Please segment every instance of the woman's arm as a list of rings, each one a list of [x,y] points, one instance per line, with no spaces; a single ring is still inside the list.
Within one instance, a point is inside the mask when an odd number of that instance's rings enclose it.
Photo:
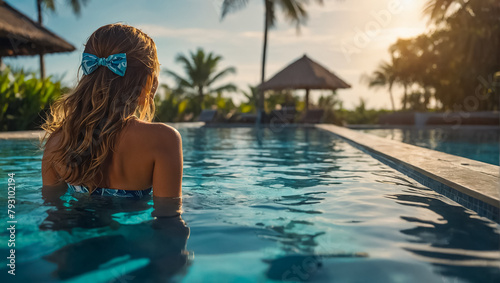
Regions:
[[[155,139],[154,154],[153,185],[153,195],[157,197],[181,197],[182,193],[183,155],[182,152],[182,142],[181,137],[178,131],[171,127],[163,124],[154,124]]]

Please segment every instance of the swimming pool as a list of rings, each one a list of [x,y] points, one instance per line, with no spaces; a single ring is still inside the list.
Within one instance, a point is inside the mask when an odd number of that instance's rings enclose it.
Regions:
[[[454,126],[445,126],[447,127],[419,128],[415,127],[380,129],[362,129],[363,132],[402,142],[435,150],[495,165],[500,165],[500,128],[496,127],[468,126],[452,127]]]
[[[500,226],[453,202],[387,166],[326,131],[310,128],[278,128],[273,131],[265,128],[180,128],[184,150],[183,209],[182,220],[176,217],[152,219],[151,213],[160,214],[171,205],[161,206],[149,198],[136,201],[116,198],[89,198],[79,195],[55,197],[48,193],[42,196],[40,170],[41,152],[37,152],[34,141],[0,141],[0,180],[5,192],[8,182],[7,173],[15,173],[17,206],[16,211],[16,282],[155,282],[168,279],[175,282],[270,282],[307,280],[318,282],[497,282],[500,278]],[[7,246],[9,231],[3,228],[0,234],[2,259],[10,255]],[[1,265],[0,281],[12,279],[5,264]],[[1,213],[2,219],[7,219],[6,194],[2,193],[1,201],[5,206]]]

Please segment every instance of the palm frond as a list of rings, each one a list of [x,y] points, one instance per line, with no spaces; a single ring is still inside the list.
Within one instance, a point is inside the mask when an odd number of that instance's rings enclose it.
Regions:
[[[460,5],[459,10],[464,8],[468,4],[470,0],[428,0],[424,5],[422,12],[424,16],[428,16],[431,22],[439,23],[443,21],[453,5],[456,4]]]
[[[304,7],[305,3],[303,1],[297,0],[282,0],[278,2],[280,4],[281,8],[286,20],[293,24],[295,24],[298,30],[307,20],[308,16],[308,15]]]
[[[270,28],[274,27],[276,23],[275,2],[275,1],[270,0],[266,0],[265,3],[265,8],[267,23],[269,27]]]
[[[188,58],[187,58],[182,54],[178,54],[175,59],[175,63],[176,62],[182,65],[186,73],[191,73],[194,68],[194,67],[191,63]]]
[[[216,81],[230,74],[236,74],[236,68],[232,67],[229,67],[221,71],[215,75],[208,81],[207,85],[211,85],[212,84]]]
[[[44,5],[45,5],[45,8],[49,9],[47,10],[55,11],[56,7],[55,6],[55,1],[53,0],[42,0]]]
[[[224,91],[234,92],[237,91],[237,87],[233,84],[232,83],[228,83],[228,84],[223,85],[211,90],[211,92],[215,92],[218,93]]]
[[[243,8],[247,5],[248,1],[249,0],[224,0],[221,7],[221,18],[219,19],[223,20],[227,14],[237,11]]]
[[[179,86],[184,87],[194,87],[193,83],[188,81],[187,79],[181,77],[181,76],[170,70],[164,70],[165,73],[173,78],[179,85]]]

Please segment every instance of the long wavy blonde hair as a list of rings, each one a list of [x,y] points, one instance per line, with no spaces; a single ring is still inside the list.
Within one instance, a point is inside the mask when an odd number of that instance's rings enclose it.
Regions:
[[[137,117],[142,120],[151,121],[154,114],[154,94],[156,90],[159,65],[155,43],[150,37],[140,30],[128,25],[118,24],[110,24],[99,28],[88,39],[84,52],[107,58],[110,54],[126,53],[127,65],[126,71],[123,77],[117,75],[103,65],[89,75],[83,75],[72,92],[63,96],[52,105],[47,119],[42,126],[46,133],[42,141],[49,141],[57,134],[58,138],[50,162],[54,166],[62,181],[75,185],[84,185],[92,192],[104,178],[101,168],[114,149],[117,136],[130,120]]]

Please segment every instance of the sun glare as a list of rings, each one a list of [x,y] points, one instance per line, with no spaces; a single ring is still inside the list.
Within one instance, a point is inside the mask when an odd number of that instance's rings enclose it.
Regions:
[[[401,4],[404,8],[405,9],[411,9],[411,10],[415,9],[415,12],[420,12],[420,10],[418,10],[419,6],[421,3],[417,3],[417,1],[413,0],[400,0]]]

